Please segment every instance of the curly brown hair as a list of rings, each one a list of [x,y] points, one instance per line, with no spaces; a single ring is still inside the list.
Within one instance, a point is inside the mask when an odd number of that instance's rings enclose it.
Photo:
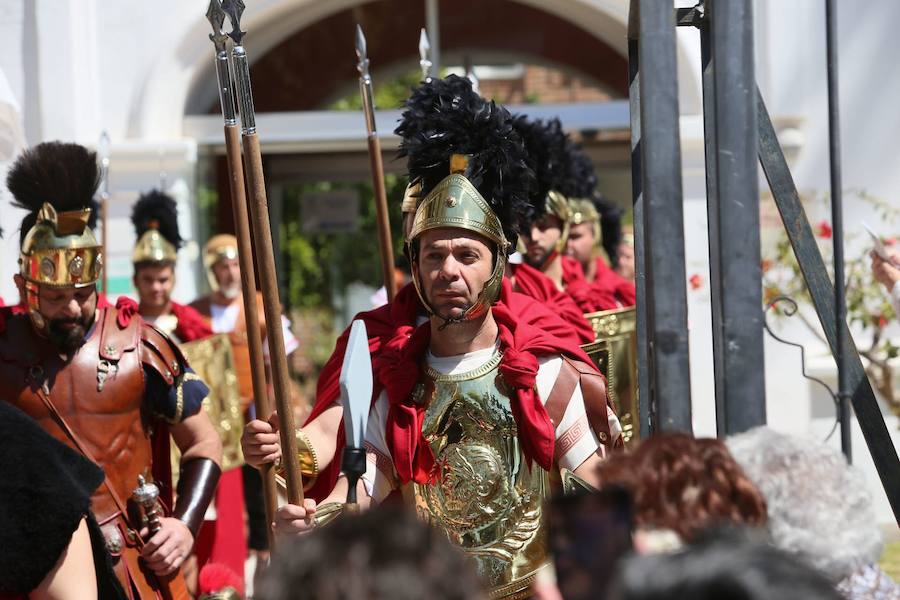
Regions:
[[[598,467],[601,485],[617,485],[629,491],[632,497],[635,526],[672,529],[690,543],[700,531],[715,525],[733,525],[764,526],[768,520],[765,499],[736,462],[722,441],[714,438],[698,439],[683,433],[665,433],[655,435],[639,444],[633,451],[613,455]]]

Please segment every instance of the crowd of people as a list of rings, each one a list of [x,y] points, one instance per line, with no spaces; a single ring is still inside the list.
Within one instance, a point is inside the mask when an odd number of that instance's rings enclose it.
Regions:
[[[6,182],[18,205],[29,211],[21,226],[20,301],[0,310],[0,429],[14,451],[5,452],[0,534],[0,597],[79,598],[240,598],[254,582],[254,597],[265,599],[564,598],[900,598],[900,589],[877,565],[883,545],[865,485],[841,455],[822,443],[758,428],[724,441],[674,433],[627,439],[602,363],[589,349],[602,337],[585,316],[635,307],[633,238],[621,225],[622,212],[599,194],[592,162],[556,121],[533,121],[479,96],[468,79],[452,76],[422,82],[406,101],[397,131],[410,182],[400,207],[407,272],[394,299],[372,297],[377,306],[355,317],[365,323],[374,384],[365,436],[366,468],[348,505],[348,479],[340,467],[345,441],[339,378],[350,331],[344,331],[318,377],[314,406],[294,435],[306,498],[301,504],[282,503],[268,523],[259,468],[270,465],[284,475],[279,419],[255,409],[253,339],[262,340],[264,380],[270,382],[263,297],[244,298],[238,240],[226,232],[208,239],[202,254],[211,292],[186,305],[172,300],[181,237],[175,201],[159,189],[146,192],[134,204],[133,282],[139,301],[120,297],[113,306],[98,288],[105,258],[94,233],[98,176],[96,155],[77,144],[50,142],[29,149],[15,162]],[[205,371],[198,345],[222,340],[233,375]],[[873,258],[874,275],[896,294],[899,272],[890,261]],[[282,316],[286,354],[301,346]],[[247,559],[259,568],[245,582]],[[270,557],[272,530],[278,545]]]

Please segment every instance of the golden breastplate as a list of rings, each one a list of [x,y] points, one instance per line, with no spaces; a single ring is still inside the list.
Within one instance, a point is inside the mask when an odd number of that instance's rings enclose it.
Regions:
[[[527,596],[537,571],[548,562],[542,519],[542,503],[550,488],[548,473],[534,463],[529,469],[524,458],[508,396],[498,370],[500,353],[475,371],[457,375],[443,375],[429,368],[413,392],[417,400],[427,405],[423,433],[433,452],[440,472],[434,484],[414,484],[403,490],[408,497],[411,493],[419,515],[446,532],[449,538],[473,559],[481,575],[490,587],[490,598],[518,598]]]

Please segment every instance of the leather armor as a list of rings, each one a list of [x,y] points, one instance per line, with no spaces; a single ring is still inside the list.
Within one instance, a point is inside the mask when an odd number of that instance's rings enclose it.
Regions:
[[[117,310],[111,307],[99,309],[90,335],[70,360],[66,361],[51,343],[36,334],[27,316],[19,315],[8,318],[0,338],[0,397],[34,418],[50,435],[78,451],[78,446],[53,414],[45,400],[49,401],[92,459],[103,469],[107,479],[92,495],[92,510],[107,539],[107,547],[114,557],[123,556],[114,566],[127,591],[129,583],[122,569],[128,571],[144,598],[144,592],[155,595],[155,591],[141,575],[134,550],[139,543],[133,530],[140,529],[134,518],[122,515],[114,495],[127,504],[129,514],[135,508],[129,500],[140,475],[151,480],[150,412],[144,401],[144,365],[154,369],[170,385],[182,372],[184,361],[176,347],[156,329],[135,317],[122,329],[117,323]]]
[[[414,398],[427,406],[423,427],[424,437],[431,446],[440,473],[432,484],[408,484],[403,487],[404,497],[415,504],[420,516],[444,531],[453,542],[474,561],[482,577],[489,585],[491,598],[526,598],[537,573],[548,561],[541,505],[551,492],[549,473],[534,463],[528,467],[521,447],[508,393],[498,370],[500,356],[499,351],[488,363],[468,373],[443,375],[427,367],[413,392]]]

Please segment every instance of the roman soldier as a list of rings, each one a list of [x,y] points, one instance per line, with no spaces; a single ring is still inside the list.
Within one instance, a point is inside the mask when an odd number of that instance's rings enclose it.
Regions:
[[[173,198],[157,189],[140,196],[133,207],[131,219],[136,231],[137,241],[132,254],[132,261],[134,269],[133,282],[139,296],[139,312],[145,321],[153,324],[179,343],[188,343],[212,336],[213,332],[208,322],[193,307],[175,302],[171,297],[175,284],[175,268],[179,250],[183,244],[178,225],[177,204]],[[244,508],[242,476],[239,468],[229,468],[224,464],[225,468],[221,475],[212,508],[207,512],[195,546],[196,562],[186,574],[190,590],[196,589],[197,571],[210,562],[226,564],[232,571],[242,574],[246,555],[246,538],[243,534]],[[154,450],[157,457],[156,476],[164,478],[169,446],[168,430],[164,424],[157,428],[154,438]]]
[[[555,486],[596,483],[596,465],[619,441],[618,421],[608,405],[605,382],[576,344],[564,342],[519,318],[503,301],[512,291],[503,278],[506,260],[519,230],[529,219],[532,208],[528,198],[533,176],[525,161],[525,150],[506,109],[484,101],[465,84],[457,95],[426,113],[405,110],[401,125],[414,119],[425,133],[402,140],[411,179],[421,185],[421,197],[407,240],[414,285],[401,291],[389,306],[393,332],[373,360],[376,399],[366,439],[370,462],[359,493],[377,503],[397,489],[430,522],[441,529],[475,562],[495,598],[525,598],[538,572],[548,565],[541,506]],[[286,533],[306,530],[339,514],[347,494],[343,478],[320,506],[310,497],[302,506],[286,505],[276,512],[276,530]],[[415,91],[412,98],[435,93],[431,81]]]
[[[606,252],[614,265],[623,236],[620,228],[608,228],[604,235],[603,227],[607,220],[614,221],[614,214],[599,196],[589,198],[578,198],[570,199],[570,220],[566,254],[580,263],[584,272],[586,280],[599,290],[602,297],[612,296],[621,307],[635,306],[636,300],[636,290],[633,282],[623,277],[610,267],[600,254],[602,241],[602,251]],[[601,217],[601,209],[608,213],[608,218]]]
[[[568,198],[581,198],[591,195],[597,181],[592,169],[587,169],[577,150],[564,132],[558,118],[548,122],[530,121],[520,115],[515,120],[515,127],[525,141],[530,163],[536,174],[538,184],[534,187],[531,199],[537,210],[536,220],[523,232],[522,239],[525,245],[524,261],[550,278],[558,289],[564,291],[573,298],[582,313],[590,313],[619,306],[614,296],[588,283],[581,266],[576,260],[564,255],[570,230],[571,212]]]
[[[348,327],[337,340],[335,350],[321,371],[317,383],[315,404],[304,425],[295,431],[303,480],[309,496],[321,500],[331,492],[340,472],[340,458],[344,443],[344,431],[341,425],[343,413],[339,401],[339,374],[349,334]],[[594,339],[593,330],[571,298],[556,289],[550,280],[530,267],[525,267],[538,275],[532,279],[522,278],[516,291],[511,280],[504,277],[500,284],[500,300],[522,321],[540,329],[574,347]],[[397,323],[427,318],[427,308],[419,301],[413,284],[409,283],[398,292],[398,300],[373,310],[360,313],[353,318],[365,321],[371,355],[376,358],[394,336]],[[256,466],[280,460],[280,450],[276,419],[264,415],[246,424],[241,442],[244,457],[248,464]],[[438,107],[451,105],[459,99],[471,95],[471,84],[459,77],[432,79],[406,101],[407,112],[428,114]],[[401,205],[405,236],[411,231],[413,218],[422,199],[419,182],[414,180],[407,188]],[[395,133],[403,139],[415,139],[429,135],[427,127],[431,124],[425,120],[405,119]]]
[[[135,229],[137,240],[132,255],[132,262],[134,267],[133,282],[139,297],[139,312],[145,321],[153,324],[176,342],[189,342],[212,335],[212,330],[200,314],[192,307],[173,301],[171,297],[175,284],[175,269],[177,254],[183,243],[178,226],[176,201],[159,190],[153,190],[140,196],[132,209],[131,219]]]
[[[190,306],[198,311],[214,332],[228,334],[231,343],[242,409],[247,420],[254,418],[253,392],[247,324],[244,313],[237,239],[232,234],[219,234],[212,237],[204,247],[203,262],[212,292],[192,302]],[[258,555],[258,564],[264,563],[267,558],[268,545],[261,479],[257,470],[245,465],[242,469],[244,504],[249,522],[249,536],[247,543],[249,550]],[[299,342],[290,330],[290,325],[286,318],[282,317],[282,322],[285,350],[288,355],[299,347]],[[256,303],[261,331],[257,333],[265,343],[265,318],[261,294],[257,293]],[[264,354],[268,358],[268,345],[263,343]]]
[[[91,200],[98,184],[97,156],[78,144],[44,143],[22,153],[11,169],[6,182],[18,206],[30,211],[21,224],[20,271],[15,277],[25,310],[0,310],[0,397],[34,418],[48,433],[102,467],[105,479],[93,495],[90,508],[101,528],[119,580],[130,598],[184,597],[185,589],[178,569],[191,552],[204,512],[214,493],[220,470],[221,444],[201,405],[208,388],[192,371],[174,343],[164,333],[141,319],[135,303],[125,300],[112,307],[98,308],[97,284],[103,269],[102,250],[88,224]],[[152,482],[151,429],[156,418],[166,419],[182,454],[175,505],[139,504],[133,494],[140,477]],[[157,482],[164,491],[167,482]]]

